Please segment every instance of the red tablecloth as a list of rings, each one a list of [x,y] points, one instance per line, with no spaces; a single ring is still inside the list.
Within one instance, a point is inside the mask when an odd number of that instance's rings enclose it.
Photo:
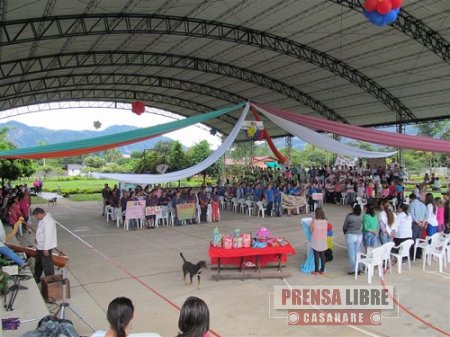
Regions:
[[[256,265],[256,258],[258,255],[260,267],[266,265],[269,263],[274,262],[278,263],[278,256],[281,255],[281,262],[288,262],[287,254],[291,255],[295,254],[295,250],[289,243],[287,246],[281,247],[252,248],[247,248],[227,249],[210,246],[209,251],[209,256],[211,260],[211,264],[218,264],[218,258],[220,258],[221,265],[231,265],[240,266],[242,256],[244,259],[244,264],[249,261]]]

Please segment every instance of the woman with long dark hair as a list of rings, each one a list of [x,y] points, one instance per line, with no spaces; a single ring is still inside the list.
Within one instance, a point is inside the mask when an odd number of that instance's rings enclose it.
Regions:
[[[435,199],[432,193],[427,193],[425,196],[425,204],[427,208],[428,213],[426,229],[427,233],[427,236],[431,236],[437,232],[438,230],[437,211],[437,207]]]
[[[95,332],[91,337],[126,337],[130,336],[131,324],[134,314],[134,307],[131,300],[125,297],[118,297],[109,303],[107,311],[107,319],[110,325],[110,329],[106,332],[101,330]]]
[[[181,332],[176,337],[209,337],[208,333],[210,321],[209,310],[206,304],[202,299],[195,297],[188,297],[184,303],[181,309],[178,325]]]
[[[396,216],[390,207],[389,201],[386,199],[380,203],[381,212],[379,214],[378,222],[380,230],[379,235],[380,241],[382,245],[393,240],[395,233],[397,229],[397,225]]]
[[[355,203],[352,208],[352,212],[347,215],[345,219],[343,227],[343,231],[345,236],[345,240],[347,248],[349,267],[350,271],[347,273],[350,275],[355,275],[355,268],[357,253],[359,252],[362,240],[362,219],[361,215],[362,211],[360,205]]]

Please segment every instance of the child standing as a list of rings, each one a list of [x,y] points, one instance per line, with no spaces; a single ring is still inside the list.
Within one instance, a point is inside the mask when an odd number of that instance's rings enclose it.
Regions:
[[[319,207],[315,211],[315,217],[310,226],[311,232],[312,233],[311,240],[311,245],[314,253],[314,257],[315,271],[311,274],[316,275],[320,275],[324,273],[326,259],[325,256],[325,252],[328,248],[327,241],[327,234],[328,222],[325,217],[323,209]],[[320,266],[319,263],[319,257],[320,259]]]

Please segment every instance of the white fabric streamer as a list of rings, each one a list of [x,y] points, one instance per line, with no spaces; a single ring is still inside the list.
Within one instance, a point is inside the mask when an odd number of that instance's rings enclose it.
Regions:
[[[274,115],[259,107],[253,106],[274,123],[286,131],[310,144],[317,146],[331,152],[346,156],[364,158],[380,158],[392,156],[398,152],[381,152],[369,151],[361,149],[341,143],[325,135],[323,135],[310,129]]]
[[[247,103],[240,118],[231,132],[222,144],[208,157],[203,161],[196,165],[179,171],[163,174],[127,174],[105,173],[95,173],[94,176],[100,177],[123,182],[137,184],[157,184],[180,180],[189,177],[191,177],[203,171],[217,161],[231,146],[238,135],[244,122],[250,107],[250,103]]]

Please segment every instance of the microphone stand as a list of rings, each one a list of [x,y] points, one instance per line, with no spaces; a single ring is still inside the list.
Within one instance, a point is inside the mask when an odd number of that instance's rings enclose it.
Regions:
[[[65,268],[63,268],[63,274],[62,272],[63,277],[61,281],[62,298],[62,302],[59,305],[58,309],[55,314],[54,317],[60,318],[61,319],[65,319],[65,313],[66,309],[68,309],[90,328],[93,332],[97,330],[85,319],[73,308],[67,300],[66,292],[67,290],[67,283],[68,279],[66,277],[65,272]]]

